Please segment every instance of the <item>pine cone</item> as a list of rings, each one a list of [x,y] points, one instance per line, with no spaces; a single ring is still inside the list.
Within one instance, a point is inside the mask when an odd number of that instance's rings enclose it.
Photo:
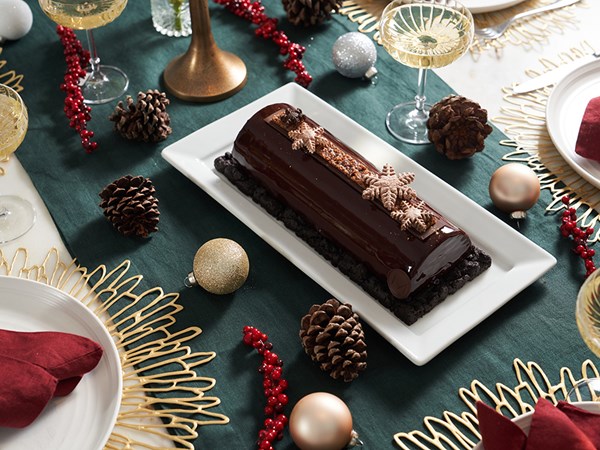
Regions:
[[[312,360],[318,362],[321,369],[329,373],[333,379],[342,379],[346,382],[353,381],[366,368],[367,348],[364,338],[364,334],[358,315],[353,312],[350,304],[342,304],[337,300],[331,299],[321,305],[313,305],[301,321],[300,337],[303,347]]]
[[[341,6],[343,0],[282,0],[283,5],[287,15],[288,20],[294,25],[302,25],[306,27],[320,24],[326,19],[331,19],[331,12],[337,12]]]
[[[487,111],[481,108],[479,104],[461,96],[451,94],[432,106],[427,123],[429,140],[434,144],[437,151],[445,155],[452,160],[463,159],[483,150],[485,138],[492,132],[492,127],[487,124]]]
[[[149,234],[158,230],[157,226],[159,219],[158,200],[154,197],[155,189],[150,179],[139,176],[129,175],[122,177],[105,187],[99,195],[102,200],[100,205],[104,210],[104,214],[107,218],[120,233],[126,236],[148,237]]]
[[[127,106],[124,107],[123,102],[119,101],[113,113],[109,116],[109,120],[115,122],[115,130],[127,139],[148,142],[158,142],[166,139],[171,134],[172,130],[170,126],[170,117],[166,111],[166,107],[170,102],[166,95],[156,90],[149,90],[145,92],[138,92],[137,101],[135,105],[131,96],[127,96],[126,100]]]

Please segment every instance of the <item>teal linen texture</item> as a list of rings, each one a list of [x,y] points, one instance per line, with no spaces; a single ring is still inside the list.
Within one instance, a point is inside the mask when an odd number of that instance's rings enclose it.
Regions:
[[[108,117],[117,103],[93,107],[89,128],[95,131],[99,147],[95,153],[86,155],[63,113],[64,94],[58,89],[66,67],[54,24],[41,12],[37,2],[30,1],[34,16],[33,30],[19,41],[5,43],[3,56],[14,70],[25,75],[23,97],[29,109],[30,124],[26,139],[17,154],[44,200],[70,252],[87,268],[103,264],[112,268],[126,258],[132,261],[132,273],[143,274],[146,287],[160,286],[167,292],[179,292],[184,311],[178,315],[178,327],[199,326],[205,331],[192,345],[194,351],[216,350],[218,357],[200,371],[218,381],[211,393],[223,401],[217,409],[231,418],[229,425],[201,427],[195,446],[199,449],[253,449],[262,424],[264,400],[258,357],[241,343],[243,325],[253,325],[268,334],[284,363],[284,376],[289,382],[290,408],[301,397],[313,391],[327,391],[344,398],[353,413],[354,425],[368,449],[393,449],[393,433],[420,428],[425,415],[439,416],[446,410],[460,413],[464,408],[456,392],[476,378],[488,385],[512,381],[512,362],[515,357],[540,363],[548,374],[557,374],[561,366],[577,367],[591,355],[578,335],[574,317],[575,300],[583,271],[567,240],[561,240],[557,228],[558,218],[544,213],[546,193],[521,224],[522,233],[557,257],[558,263],[551,271],[423,367],[416,367],[365,323],[369,367],[352,384],[337,383],[320,370],[303,351],[298,334],[301,318],[313,304],[326,301],[330,295],[160,157],[160,151],[167,145],[245,105],[293,79],[294,74],[282,68],[283,59],[274,43],[254,37],[254,26],[211,3],[212,29],[219,46],[240,56],[248,66],[248,82],[242,91],[227,100],[210,104],[187,103],[169,96],[173,134],[164,142],[153,144],[129,142],[115,133]],[[337,74],[330,57],[335,39],[357,26],[341,15],[315,28],[295,28],[286,21],[281,3],[270,0],[264,2],[268,15],[280,18],[280,25],[293,40],[307,47],[303,61],[314,78],[311,91],[433,172],[502,219],[509,220],[491,205],[487,192],[490,176],[501,164],[501,156],[508,151],[497,143],[505,136],[496,128],[486,141],[485,151],[465,161],[447,161],[430,146],[411,147],[394,140],[385,129],[384,116],[393,105],[414,98],[417,72],[400,65],[378,46],[378,83],[374,85]],[[161,74],[170,60],[187,49],[190,38],[166,38],[153,29],[149,1],[131,0],[120,18],[94,32],[102,62],[123,68],[131,80],[128,94],[135,97],[140,90],[162,89]],[[148,176],[154,183],[161,213],[159,231],[146,240],[126,238],[118,234],[105,219],[99,206],[99,192],[109,183],[126,174]],[[191,268],[194,252],[207,240],[223,236],[241,243],[250,258],[250,278],[238,292],[220,298],[199,289],[184,289],[183,280]],[[434,72],[429,74],[427,96],[433,103],[453,91]],[[295,449],[288,433],[277,448]]]

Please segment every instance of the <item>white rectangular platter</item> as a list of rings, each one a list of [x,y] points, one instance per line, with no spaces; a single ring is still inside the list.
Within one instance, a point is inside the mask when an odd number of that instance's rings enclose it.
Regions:
[[[341,302],[350,303],[358,314],[394,346],[415,364],[423,365],[468,331],[485,319],[557,263],[554,257],[436,176],[310,92],[294,83],[290,83],[191,134],[163,150],[162,156],[179,171],[199,186],[284,256]],[[232,149],[234,139],[247,120],[262,107],[279,102],[288,103],[298,108],[378,167],[388,162],[398,171],[410,171],[417,175],[413,185],[421,198],[468,233],[475,244],[486,251],[494,259],[491,268],[443,302],[413,325],[406,325],[330,264],[305,243],[232,185],[214,169],[213,159]]]

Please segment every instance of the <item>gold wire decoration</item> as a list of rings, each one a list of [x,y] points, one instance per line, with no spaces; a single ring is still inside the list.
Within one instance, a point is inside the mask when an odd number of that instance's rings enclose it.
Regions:
[[[183,308],[177,301],[179,294],[165,294],[159,286],[140,293],[138,288],[143,276],[129,274],[130,261],[126,260],[110,271],[102,264],[91,271],[73,261],[69,263],[62,262],[58,251],[53,247],[40,264],[29,264],[27,249],[19,248],[11,258],[0,249],[0,275],[13,276],[37,281],[57,288],[79,300],[101,319],[115,341],[120,353],[123,377],[123,389],[121,406],[113,431],[104,449],[157,449],[180,448],[195,449],[192,441],[197,439],[200,426],[229,423],[228,417],[212,410],[221,403],[219,398],[206,395],[217,384],[213,378],[198,375],[196,371],[216,357],[216,352],[194,352],[185,343],[199,336],[202,331],[198,326],[172,332],[170,327],[176,323],[176,316]],[[156,437],[176,445],[169,447],[155,445]]]
[[[475,38],[470,50],[476,55],[488,49],[499,50],[507,45],[520,45],[528,48],[545,41],[551,34],[561,34],[570,29],[574,29],[577,24],[577,20],[571,9],[584,2],[578,4],[535,16],[518,22],[511,26],[504,35],[495,40],[483,40]],[[377,43],[381,44],[378,30],[381,13],[390,0],[343,0],[339,13],[348,17],[351,21],[359,24],[358,31],[369,34],[374,33],[373,38]],[[474,15],[475,25],[479,28],[498,24],[524,11],[553,3],[557,0],[528,0],[511,7],[502,10]]]
[[[21,92],[23,89],[21,83],[23,79],[23,74],[18,74],[13,70],[5,71],[4,67],[7,65],[7,61],[0,58],[0,84],[3,84],[13,88],[17,92]],[[2,53],[3,49],[4,48],[0,47],[0,56]]]
[[[552,199],[546,207],[546,212],[555,213],[565,208],[561,201],[563,196],[569,196],[571,200],[570,206],[578,210],[578,221],[582,227],[595,227],[599,219],[600,192],[597,188],[586,181],[569,166],[555,148],[546,128],[545,112],[547,100],[552,87],[547,87],[528,93],[517,95],[513,93],[512,87],[503,88],[503,96],[506,106],[501,107],[501,116],[493,119],[494,123],[506,125],[505,132],[510,139],[500,143],[513,149],[502,158],[506,161],[527,163],[537,173],[542,188],[551,191]],[[578,46],[560,54],[554,59],[540,59],[541,69],[526,71],[527,75],[534,77],[544,72],[573,61],[587,54],[591,54],[595,50],[584,40]],[[600,240],[600,228],[587,239],[593,243]]]
[[[517,383],[513,388],[501,383],[496,383],[494,388],[489,388],[477,380],[472,381],[469,388],[459,388],[459,397],[467,408],[459,414],[445,411],[442,418],[428,416],[424,418],[425,432],[418,430],[394,434],[395,443],[403,450],[411,450],[416,448],[424,450],[462,450],[471,450],[480,440],[481,436],[478,429],[478,421],[476,417],[476,402],[480,400],[493,407],[500,413],[512,418],[533,410],[537,399],[542,397],[556,404],[560,400],[565,399],[569,390],[581,380],[598,377],[598,370],[590,359],[582,363],[580,377],[576,377],[569,367],[560,368],[559,383],[553,384],[538,364],[534,362],[523,363],[519,358],[512,361]],[[581,399],[581,393],[576,390],[577,399]]]

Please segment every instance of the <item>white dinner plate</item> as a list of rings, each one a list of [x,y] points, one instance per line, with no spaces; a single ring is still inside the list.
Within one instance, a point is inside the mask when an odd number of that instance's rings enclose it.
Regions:
[[[0,428],[0,449],[5,450],[45,450],[49,449],[72,450],[102,450],[113,429],[120,406],[122,387],[122,379],[119,355],[113,340],[105,327],[89,308],[69,295],[53,287],[33,281],[12,277],[0,276],[0,328],[21,331],[61,331],[84,336],[95,341],[103,347],[104,351],[102,358],[94,370],[85,375],[73,392],[66,396],[52,399],[37,419],[28,427],[21,429]]]
[[[203,189],[262,238],[336,298],[353,305],[357,313],[393,345],[417,365],[423,365],[538,278],[556,263],[555,258],[421,166],[307,90],[294,83],[289,83],[225,117],[210,124],[164,149],[161,156]],[[413,185],[421,197],[433,207],[469,233],[474,243],[491,255],[493,262],[490,268],[411,326],[405,324],[325,260],[307,244],[234,187],[214,169],[213,159],[232,149],[235,137],[246,121],[262,107],[279,102],[285,102],[300,108],[306,114],[378,167],[388,162],[399,171],[410,171],[417,175]]]
[[[526,0],[459,0],[463,5],[469,9],[472,14],[482,13],[495,11],[507,8],[522,2]]]
[[[520,427],[525,433],[527,435],[529,434],[532,418],[534,411],[526,413],[512,419],[512,421]],[[587,411],[596,413],[600,413],[600,403],[598,402],[588,401],[590,402],[573,402],[572,404],[582,409]],[[479,442],[472,450],[485,450],[481,442]]]
[[[549,134],[557,150],[568,164],[581,176],[596,187],[600,189],[600,162],[582,157],[575,153],[575,148],[580,126],[587,104],[591,99],[600,95],[600,59],[586,64],[576,69],[556,84],[547,101],[546,114],[546,123]]]

